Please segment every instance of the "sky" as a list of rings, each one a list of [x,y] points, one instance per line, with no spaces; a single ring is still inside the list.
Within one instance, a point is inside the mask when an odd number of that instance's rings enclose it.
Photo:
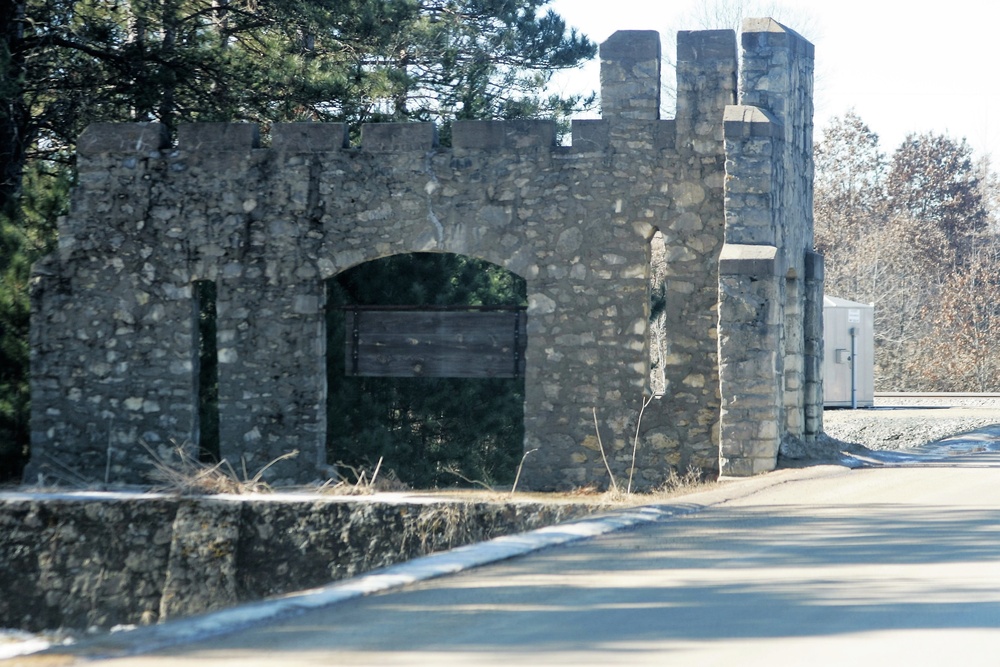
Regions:
[[[989,153],[995,166],[1000,162],[1000,60],[996,47],[1000,39],[1000,4],[991,0],[951,0],[947,3],[891,0],[776,0],[772,2],[729,0],[743,5],[773,7],[772,17],[807,37],[816,47],[815,133],[818,140],[831,119],[852,110],[879,136],[881,149],[890,156],[909,133],[935,132],[956,139],[966,138],[978,158]],[[703,28],[696,21],[700,7],[721,0],[553,0],[549,7],[598,44],[619,29],[658,29],[665,48],[669,42],[663,36],[680,30]],[[557,80],[559,90],[599,90],[599,67],[596,61]]]

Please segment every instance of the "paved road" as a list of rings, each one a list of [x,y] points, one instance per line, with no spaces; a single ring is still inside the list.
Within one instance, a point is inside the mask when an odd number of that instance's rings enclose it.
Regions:
[[[1000,453],[979,453],[929,465],[851,470],[833,467],[783,471],[707,495],[681,498],[680,502],[705,507],[695,513],[566,546],[305,614],[283,623],[148,655],[107,662],[114,666],[261,665],[724,665],[728,667],[803,665],[1000,665]]]

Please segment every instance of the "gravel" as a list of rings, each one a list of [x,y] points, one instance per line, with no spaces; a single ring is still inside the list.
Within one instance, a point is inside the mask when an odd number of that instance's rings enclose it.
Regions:
[[[886,451],[908,450],[933,443],[948,437],[1000,424],[1000,396],[952,396],[941,398],[896,395],[876,399],[876,407],[856,410],[844,409],[827,409],[824,413],[824,434],[814,446],[798,442],[786,442],[782,444],[781,461],[784,465],[799,465],[806,463],[843,461],[843,453],[862,454],[867,450]]]

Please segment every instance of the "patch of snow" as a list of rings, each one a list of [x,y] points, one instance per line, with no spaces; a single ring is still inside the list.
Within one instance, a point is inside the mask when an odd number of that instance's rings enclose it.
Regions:
[[[39,652],[58,644],[65,645],[73,643],[73,639],[66,636],[56,636],[44,633],[35,634],[19,630],[0,628],[0,660],[4,660],[33,653]]]

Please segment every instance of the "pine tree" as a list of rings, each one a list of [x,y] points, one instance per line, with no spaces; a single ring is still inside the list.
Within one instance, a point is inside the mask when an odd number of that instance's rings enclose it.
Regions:
[[[73,164],[76,138],[90,122],[160,121],[173,130],[179,123],[203,121],[250,121],[268,127],[271,122],[306,120],[346,122],[356,131],[361,123],[391,120],[435,121],[445,126],[456,118],[558,117],[588,100],[545,96],[543,90],[553,70],[572,67],[596,54],[596,45],[567,28],[561,18],[544,8],[550,0],[97,0],[0,0],[0,219],[4,220],[0,245],[0,329],[1,345],[0,430],[13,423],[12,447],[20,453],[27,439],[27,279],[30,262],[54,247],[55,215],[66,206],[66,177]],[[34,207],[27,199],[44,192],[50,204]]]
[[[28,345],[29,311],[28,287],[31,263],[52,249],[55,242],[54,220],[65,211],[69,182],[69,173],[57,165],[33,163],[25,179],[25,186],[21,195],[22,209],[15,212],[16,217],[0,212],[0,481],[18,478],[26,460],[29,441],[29,350]],[[43,173],[45,167],[51,168],[51,173]]]

